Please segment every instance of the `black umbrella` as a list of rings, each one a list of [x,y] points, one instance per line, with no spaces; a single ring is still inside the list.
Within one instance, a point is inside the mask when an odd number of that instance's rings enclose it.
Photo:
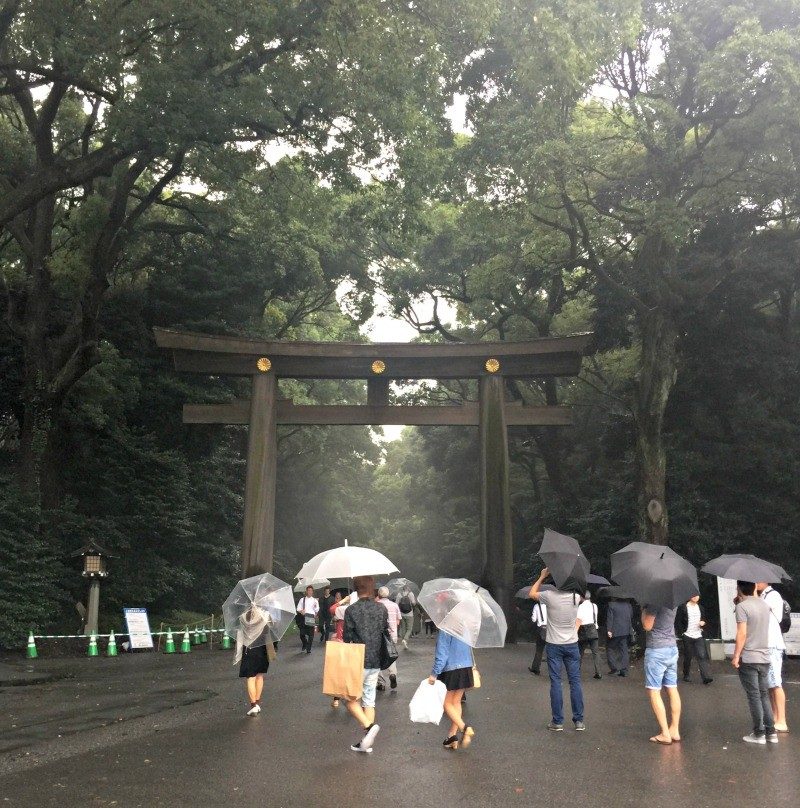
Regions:
[[[546,529],[541,547],[538,553],[546,565],[558,589],[570,589],[585,590],[590,567],[589,563],[577,542],[574,538]]]
[[[614,585],[602,587],[598,590],[596,595],[597,599],[613,599],[611,598],[626,600],[633,599],[632,595],[626,592],[622,587]]]
[[[752,582],[779,583],[783,580],[793,580],[781,566],[749,554],[725,554],[707,562],[701,569],[701,571],[724,578]]]
[[[634,542],[612,555],[612,578],[616,581],[641,604],[673,608],[699,593],[699,588],[696,569],[685,559],[667,547],[641,542]]]

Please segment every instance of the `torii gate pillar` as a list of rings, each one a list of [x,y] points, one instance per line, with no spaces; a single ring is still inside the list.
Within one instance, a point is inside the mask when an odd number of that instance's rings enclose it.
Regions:
[[[277,378],[272,372],[252,376],[248,438],[241,565],[244,578],[267,572],[272,572],[274,541],[277,458]]]
[[[510,641],[515,642],[515,625],[512,619],[513,559],[513,547],[509,487],[509,462],[505,408],[505,394],[504,379],[498,375],[481,377],[479,384],[480,497],[481,511],[481,546],[483,550],[483,584],[493,595],[509,619],[508,632]]]

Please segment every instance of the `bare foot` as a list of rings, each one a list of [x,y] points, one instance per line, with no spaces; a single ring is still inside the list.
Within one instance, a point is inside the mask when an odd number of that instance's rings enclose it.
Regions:
[[[660,734],[649,738],[650,742],[651,742],[663,745],[671,745],[673,741],[670,736],[664,736]]]
[[[679,735],[671,734],[671,739],[673,743],[677,743],[681,741],[681,736]]]

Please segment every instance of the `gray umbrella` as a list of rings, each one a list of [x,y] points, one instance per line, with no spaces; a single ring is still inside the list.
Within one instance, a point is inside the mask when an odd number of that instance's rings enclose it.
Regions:
[[[587,577],[587,584],[592,585],[599,585],[608,586],[611,582],[604,577],[599,575],[590,573]]]
[[[783,580],[792,581],[791,576],[780,566],[749,554],[725,554],[707,562],[701,569],[701,571],[724,578],[752,582],[779,583]]]
[[[616,581],[641,604],[673,608],[699,593],[699,588],[696,569],[686,560],[668,547],[641,542],[633,542],[611,556],[612,566],[612,578]]]
[[[558,533],[547,528],[538,554],[546,565],[558,589],[571,588],[585,590],[590,566],[577,541],[572,537]]]

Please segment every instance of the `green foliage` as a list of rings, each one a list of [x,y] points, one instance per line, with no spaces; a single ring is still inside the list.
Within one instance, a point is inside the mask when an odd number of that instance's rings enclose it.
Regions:
[[[52,537],[58,534],[46,516],[23,497],[13,482],[5,474],[0,479],[0,564],[4,583],[0,589],[0,648],[18,648],[24,645],[29,631],[39,632],[52,623],[53,619],[64,607],[64,595],[60,585],[65,573],[63,562],[58,553]]]

